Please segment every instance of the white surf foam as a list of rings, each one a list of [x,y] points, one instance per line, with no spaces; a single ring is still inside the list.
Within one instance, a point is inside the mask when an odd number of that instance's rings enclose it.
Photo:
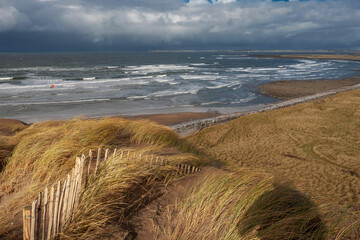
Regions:
[[[15,78],[13,77],[0,77],[0,81],[5,81],[12,80]]]
[[[215,104],[220,104],[224,102],[217,101],[213,101],[211,102],[207,102],[199,104],[203,106]]]
[[[128,66],[124,69],[126,70],[136,74],[149,74],[166,72],[181,71],[189,70],[193,69],[193,67],[186,65],[166,64],[160,64],[158,65],[148,65],[132,66]]]
[[[180,84],[180,82],[170,82],[169,85],[176,85]]]
[[[191,63],[190,66],[204,66],[208,64],[205,63]]]
[[[231,84],[219,84],[221,85],[213,86],[209,86],[205,88],[209,89],[217,89],[231,86]]]
[[[162,91],[154,93],[152,96],[157,97],[164,97],[169,96],[184,95],[189,94],[193,95],[197,94],[199,90],[187,90],[183,91]]]
[[[209,75],[211,74],[202,75],[186,74],[184,75],[180,75],[181,78],[185,80],[197,80],[208,81],[212,81],[220,79],[226,79],[228,78],[224,76],[220,76],[217,74]]]
[[[15,79],[12,77],[0,77],[0,81],[7,81]]]
[[[120,67],[118,66],[106,66],[103,68],[108,69],[116,69]]]
[[[230,104],[236,104],[249,102],[255,99],[256,99],[255,95],[254,97],[244,98],[246,99],[240,99],[237,101],[230,102]]]
[[[147,99],[151,99],[147,96],[131,96],[127,97],[127,99],[132,100],[138,100],[142,99],[146,100]]]
[[[185,80],[191,80],[198,79],[202,79],[205,77],[201,75],[180,75],[181,78]]]
[[[85,78],[81,78],[86,81],[92,80],[95,80],[97,78],[95,77],[83,77]]]

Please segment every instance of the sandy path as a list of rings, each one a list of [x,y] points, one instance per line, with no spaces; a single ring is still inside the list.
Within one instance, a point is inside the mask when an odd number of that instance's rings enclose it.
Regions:
[[[157,231],[156,230],[156,226],[166,227],[168,223],[167,219],[168,213],[167,208],[179,203],[186,198],[187,194],[191,191],[193,186],[200,182],[205,176],[208,176],[220,170],[213,167],[204,167],[201,172],[189,174],[170,184],[159,189],[159,197],[154,200],[142,209],[126,223],[126,226],[114,225],[108,226],[108,232],[112,232],[110,237],[102,240],[118,239],[133,240],[168,240]]]

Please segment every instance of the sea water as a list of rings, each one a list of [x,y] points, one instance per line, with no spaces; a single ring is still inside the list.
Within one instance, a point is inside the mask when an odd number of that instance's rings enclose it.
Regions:
[[[338,79],[355,75],[354,69],[359,69],[360,62],[329,60],[269,59],[253,57],[246,52],[227,51],[223,52],[152,52],[118,53],[0,53],[0,118],[14,118],[29,122],[33,122],[51,119],[71,118],[78,115],[93,117],[108,115],[131,115],[178,112],[199,111],[218,111],[224,113],[236,112],[250,107],[277,102],[278,100],[261,94],[257,86],[268,82],[280,80],[325,79]]]

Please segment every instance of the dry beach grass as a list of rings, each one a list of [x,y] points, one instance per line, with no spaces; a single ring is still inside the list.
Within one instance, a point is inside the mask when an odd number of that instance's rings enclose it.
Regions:
[[[254,170],[261,170],[274,175],[274,181],[278,184],[284,184],[293,188],[319,203],[324,202],[338,204],[345,207],[350,207],[355,210],[359,209],[360,187],[359,183],[360,173],[360,165],[359,161],[360,151],[360,90],[354,90],[312,102],[240,118],[228,123],[208,128],[188,137],[189,141],[215,159],[225,161],[230,169],[245,167]]]
[[[74,160],[76,156],[91,149],[114,147],[119,149],[137,151],[144,154],[149,153],[166,154],[168,158],[175,155],[178,161],[183,162],[196,159],[190,154],[183,155],[182,151],[192,151],[192,147],[183,142],[171,129],[145,121],[132,121],[123,119],[106,118],[98,120],[75,119],[67,121],[51,121],[34,124],[6,141],[16,146],[11,156],[7,160],[6,165],[0,176],[0,189],[5,195],[0,198],[0,237],[21,239],[21,220],[22,208],[30,203],[45,186],[50,186],[60,179],[64,178],[74,165]],[[98,191],[104,191],[104,195],[116,197],[112,200],[120,199],[119,194],[127,194],[142,184],[136,184],[149,181],[157,175],[157,171],[150,171],[140,164],[133,168],[123,170],[121,166],[109,173],[109,179],[100,177],[95,185],[88,185]],[[106,188],[108,181],[114,181],[113,179],[124,183]],[[130,173],[118,176],[115,172],[128,171]],[[96,188],[96,184],[102,184],[106,187],[102,189]],[[107,222],[107,218],[102,215],[99,221]],[[72,234],[79,235],[79,230],[72,230]],[[84,227],[80,228],[84,231],[94,232]],[[112,191],[119,187],[117,194]],[[95,199],[94,193],[88,193]],[[124,212],[127,206],[125,203]],[[104,203],[104,208],[108,206]],[[86,221],[81,218],[81,222]],[[75,236],[70,234],[70,238]],[[130,198],[130,202],[134,200]]]
[[[21,239],[21,210],[47,185],[51,185],[68,173],[73,165],[75,156],[92,149],[108,147],[134,151],[138,154],[154,154],[168,157],[170,165],[154,168],[148,167],[144,159],[124,166],[117,155],[101,168],[99,174],[91,179],[85,188],[72,224],[68,225],[61,235],[63,239],[136,239],[138,227],[146,215],[146,206],[161,201],[169,204],[157,211],[150,226],[153,234],[147,239],[342,239],[359,239],[360,155],[360,90],[353,90],[299,105],[242,117],[228,123],[206,128],[187,138],[180,138],[172,129],[146,121],[134,121],[117,118],[91,119],[75,119],[67,121],[52,121],[34,124],[21,131],[14,136],[8,136],[1,147],[10,145],[15,147],[6,158],[6,166],[0,174],[0,190],[6,194],[0,198],[0,238]],[[175,201],[167,201],[166,188],[181,183],[182,176],[169,177],[177,163],[184,162],[199,166],[211,165],[223,168],[194,176],[198,179]],[[172,191],[179,189],[173,186]]]

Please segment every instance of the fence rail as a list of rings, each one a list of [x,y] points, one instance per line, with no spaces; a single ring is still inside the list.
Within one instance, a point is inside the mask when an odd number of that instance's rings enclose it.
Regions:
[[[31,206],[24,207],[23,212],[23,240],[49,240],[57,237],[67,224],[71,223],[74,211],[77,207],[81,194],[84,185],[86,185],[91,175],[96,175],[101,167],[101,163],[106,161],[110,156],[109,149],[106,149],[102,159],[102,150],[99,148],[97,152],[97,156],[94,169],[92,173],[93,163],[93,153],[91,149],[87,158],[83,153],[81,157],[76,157],[75,166],[62,182],[59,180],[56,184],[52,185],[49,192],[48,186],[44,188],[44,195],[41,191],[33,202]],[[142,156],[142,153],[138,157],[139,162],[143,159],[149,161],[149,165],[168,165],[168,160],[158,156],[151,155]],[[183,174],[194,173],[202,169],[186,164],[176,164],[178,174]],[[120,158],[125,160],[124,164],[129,164],[131,160],[136,159],[136,152],[126,151],[121,151]],[[114,159],[118,151],[115,148],[112,155]],[[84,164],[87,164],[86,169]]]

